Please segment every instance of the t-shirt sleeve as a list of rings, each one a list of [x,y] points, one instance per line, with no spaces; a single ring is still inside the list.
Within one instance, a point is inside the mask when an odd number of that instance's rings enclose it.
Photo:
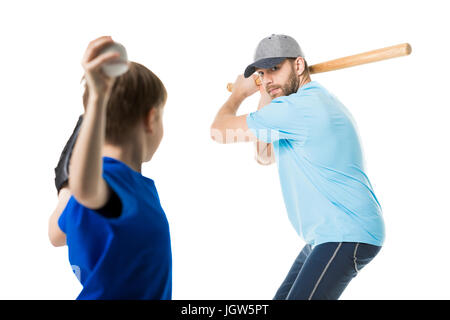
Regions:
[[[63,210],[63,213],[59,216],[61,217],[59,217],[57,222],[59,227],[62,232],[66,233],[66,232],[65,215],[63,214],[64,212]]]
[[[60,229],[65,233],[67,233],[66,228],[66,223],[68,207],[71,208],[73,205],[73,201],[74,203],[75,199],[72,194],[68,202],[62,212],[57,222]]]
[[[103,207],[96,210],[95,211],[101,215],[107,218],[116,218],[120,216],[122,212],[122,202],[120,198],[114,189],[109,185],[108,186],[110,189],[110,196],[107,202]]]
[[[296,140],[303,144],[307,136],[307,123],[306,108],[300,105],[296,105],[282,98],[278,98],[273,100],[270,104],[255,112],[251,113],[247,116],[247,124],[249,129],[254,133],[258,140],[269,143],[283,139],[287,139]]]

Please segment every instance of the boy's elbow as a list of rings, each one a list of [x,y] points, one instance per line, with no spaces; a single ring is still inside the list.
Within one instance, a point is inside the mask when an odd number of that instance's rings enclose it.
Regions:
[[[66,237],[64,233],[58,228],[54,225],[52,219],[51,219],[49,224],[48,237],[50,242],[54,247],[58,247],[65,246],[66,244]]]
[[[58,237],[53,237],[49,235],[49,238],[50,242],[53,246],[54,247],[58,247],[65,246],[66,244],[65,239],[57,238]]]

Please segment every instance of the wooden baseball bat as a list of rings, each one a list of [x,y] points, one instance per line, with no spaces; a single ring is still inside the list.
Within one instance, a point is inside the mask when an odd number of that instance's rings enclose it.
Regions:
[[[312,74],[326,72],[355,66],[389,59],[409,55],[412,51],[411,45],[407,43],[400,44],[375,50],[362,53],[344,57],[324,62],[309,66],[309,72]],[[231,92],[233,85],[232,83],[227,83],[227,90]],[[255,78],[255,82],[258,86],[262,84],[259,78]]]

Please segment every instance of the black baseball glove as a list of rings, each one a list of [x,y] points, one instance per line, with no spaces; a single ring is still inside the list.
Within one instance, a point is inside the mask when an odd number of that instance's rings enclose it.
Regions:
[[[82,114],[78,120],[73,132],[66,144],[62,152],[58,163],[55,169],[55,184],[58,194],[60,190],[68,184],[69,172],[69,165],[70,159],[76,140],[78,136],[83,118]]]

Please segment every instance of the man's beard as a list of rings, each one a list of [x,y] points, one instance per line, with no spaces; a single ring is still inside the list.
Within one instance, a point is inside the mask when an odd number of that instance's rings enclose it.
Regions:
[[[287,96],[293,93],[297,92],[297,91],[299,87],[300,80],[299,79],[296,75],[294,70],[292,68],[292,72],[291,72],[287,81],[283,86],[276,86],[278,85],[267,87],[266,90],[269,94],[270,96],[270,90],[277,88],[278,88],[282,89],[280,93],[272,96],[270,97],[275,98],[281,96]]]

